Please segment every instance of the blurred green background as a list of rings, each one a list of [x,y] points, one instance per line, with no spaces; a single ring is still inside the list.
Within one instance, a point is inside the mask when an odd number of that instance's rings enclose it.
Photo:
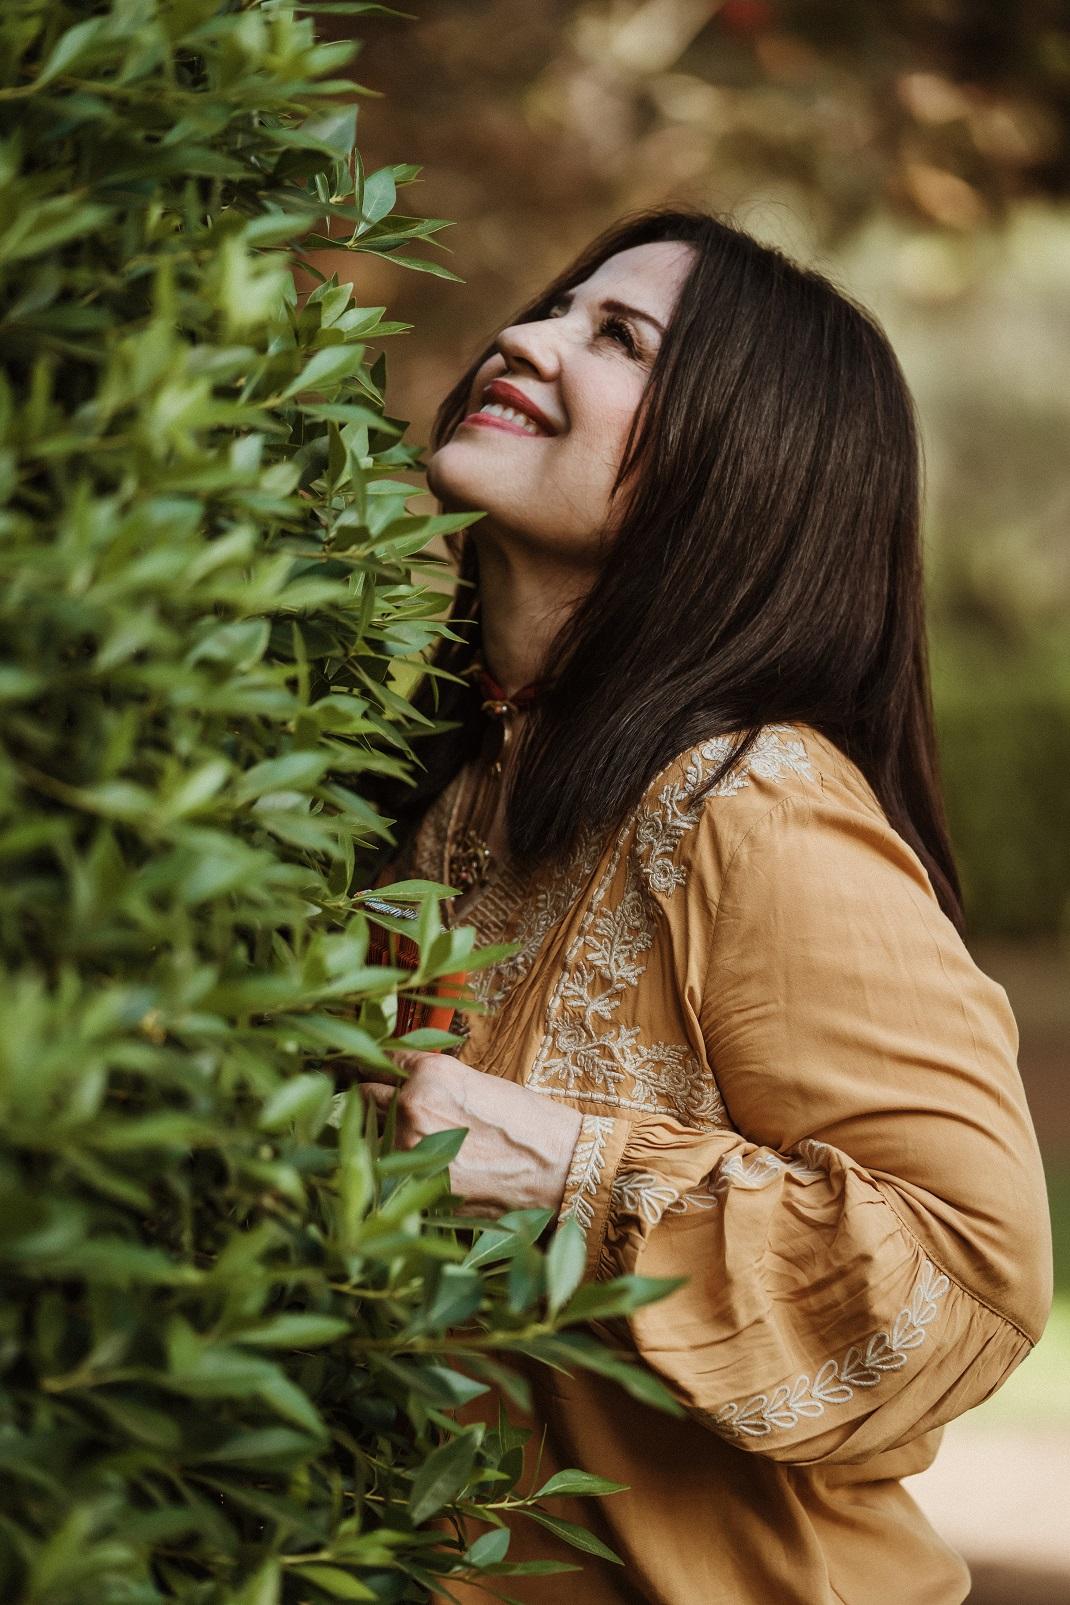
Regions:
[[[599,229],[631,208],[673,200],[730,212],[753,233],[820,268],[879,315],[899,355],[922,415],[926,475],[926,528],[934,684],[948,804],[967,895],[971,945],[980,965],[1006,987],[1020,1025],[1022,1068],[1052,1186],[1059,1298],[1046,1339],[1000,1394],[951,1428],[935,1467],[914,1483],[917,1496],[974,1566],[976,1603],[1070,1598],[1070,1102],[1065,1087],[1070,1029],[1070,826],[1070,388],[1070,38],[1063,4],[801,0],[435,0],[407,23],[367,22],[355,75],[385,98],[360,98],[360,141],[369,168],[405,157],[425,167],[410,209],[455,221],[440,258],[464,283],[395,270],[385,258],[359,258],[359,297],[415,324],[418,334],[389,343],[389,409],[425,440],[438,401],[485,337]],[[341,255],[319,265],[354,276]]]

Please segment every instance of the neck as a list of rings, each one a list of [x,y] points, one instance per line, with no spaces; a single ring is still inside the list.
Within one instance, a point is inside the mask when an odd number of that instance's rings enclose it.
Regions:
[[[593,583],[595,573],[572,564],[566,564],[548,554],[483,540],[479,544],[479,588],[483,657],[487,667],[508,696],[546,674],[548,650],[555,635]]]

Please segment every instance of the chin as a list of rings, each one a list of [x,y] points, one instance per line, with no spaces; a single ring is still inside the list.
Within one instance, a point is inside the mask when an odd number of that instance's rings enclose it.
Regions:
[[[485,460],[481,461],[460,441],[450,441],[438,449],[428,461],[425,476],[429,490],[444,504],[450,503],[449,510],[490,510],[501,481],[500,473],[495,473],[493,464]]]

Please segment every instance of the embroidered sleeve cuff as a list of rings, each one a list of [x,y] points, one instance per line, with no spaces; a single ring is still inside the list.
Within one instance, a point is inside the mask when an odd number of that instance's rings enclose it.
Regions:
[[[584,1233],[587,1249],[585,1276],[589,1278],[596,1274],[606,1230],[613,1180],[631,1130],[631,1123],[624,1119],[584,1114],[565,1185],[557,1222],[573,1218]]]

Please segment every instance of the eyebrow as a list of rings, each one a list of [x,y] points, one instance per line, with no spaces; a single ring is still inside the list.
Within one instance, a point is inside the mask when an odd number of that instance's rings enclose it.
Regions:
[[[666,331],[664,325],[651,314],[613,298],[608,298],[601,302],[601,310],[608,311],[636,318],[651,324],[663,337]],[[574,292],[570,290],[559,293],[549,305],[563,303],[570,306],[574,298]]]

